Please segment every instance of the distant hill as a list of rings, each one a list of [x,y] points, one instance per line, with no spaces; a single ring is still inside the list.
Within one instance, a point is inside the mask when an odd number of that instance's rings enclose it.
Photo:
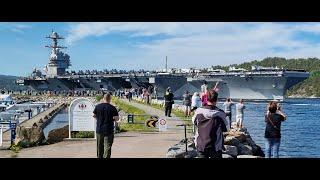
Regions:
[[[307,71],[311,73],[310,77],[304,81],[296,85],[287,91],[287,96],[291,96],[308,97],[313,96],[320,97],[320,59],[316,58],[307,58],[289,59],[278,57],[269,57],[260,61],[256,60],[253,60],[253,61],[240,64],[234,64],[230,65],[230,66],[234,66],[237,68],[243,68],[249,70],[251,70],[251,66],[255,65],[267,67],[275,67],[291,69],[302,69]],[[229,66],[219,66],[213,66],[214,69],[221,69],[228,70]]]
[[[15,80],[19,77],[15,76],[3,75],[0,75],[0,89],[3,90],[3,89],[10,90],[17,90],[24,89],[24,87],[20,86],[15,84]]]

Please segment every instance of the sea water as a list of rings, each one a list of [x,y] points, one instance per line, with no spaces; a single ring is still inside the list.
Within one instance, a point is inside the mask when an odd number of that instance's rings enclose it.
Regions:
[[[311,157],[320,158],[320,99],[286,99],[281,105],[283,110],[287,116],[287,120],[282,123],[281,130],[281,135],[282,135],[279,153],[281,157]],[[254,141],[265,151],[265,141],[264,134],[265,128],[264,115],[267,109],[267,102],[245,102],[246,108],[244,111],[244,124]],[[68,124],[68,113],[66,109],[62,110],[44,130],[45,135],[47,137],[49,130],[60,128]],[[233,121],[235,121],[235,105],[232,108]],[[219,102],[217,106],[223,109],[223,102]],[[181,103],[181,101],[174,101],[177,103]]]

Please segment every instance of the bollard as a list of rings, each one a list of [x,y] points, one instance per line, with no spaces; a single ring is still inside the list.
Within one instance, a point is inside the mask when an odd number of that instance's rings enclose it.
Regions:
[[[14,142],[16,135],[16,123],[12,123],[10,119],[9,124],[9,125],[11,132],[11,147],[14,143]]]
[[[185,137],[184,141],[185,139],[185,150],[186,154],[185,152],[185,158],[189,157],[188,156],[188,147],[187,149],[188,144],[187,139],[188,141],[187,136],[186,126],[188,126],[186,124],[182,124],[180,125],[176,125],[179,126],[184,126],[184,131]]]
[[[134,121],[134,115],[132,114],[128,114],[128,123],[132,123],[133,125]]]

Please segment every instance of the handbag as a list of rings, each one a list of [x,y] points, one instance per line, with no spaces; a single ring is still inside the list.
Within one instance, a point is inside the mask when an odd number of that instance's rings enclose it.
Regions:
[[[280,131],[280,129],[276,127],[272,121],[269,116],[269,115],[268,113],[267,117],[269,121],[275,129]]]

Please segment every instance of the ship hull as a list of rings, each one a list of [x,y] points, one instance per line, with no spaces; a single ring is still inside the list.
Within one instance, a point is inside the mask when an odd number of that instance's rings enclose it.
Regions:
[[[73,78],[49,78],[45,80],[25,80],[24,85],[29,86],[31,90],[40,91],[59,91],[82,90],[99,90],[103,89],[113,91],[123,88],[134,88],[143,87],[147,88],[150,86],[157,86],[157,97],[162,98],[167,87],[171,88],[174,94],[175,98],[181,98],[187,89],[190,93],[199,92],[204,81],[208,82],[208,87],[211,88],[215,86],[218,81],[218,90],[220,99],[230,98],[235,99],[258,100],[284,100],[287,89],[308,78],[308,75],[303,73],[285,73],[278,76],[213,76],[198,78],[192,78],[184,76],[170,75],[161,75],[153,77],[142,76],[138,77],[103,77],[87,78],[83,77]]]

